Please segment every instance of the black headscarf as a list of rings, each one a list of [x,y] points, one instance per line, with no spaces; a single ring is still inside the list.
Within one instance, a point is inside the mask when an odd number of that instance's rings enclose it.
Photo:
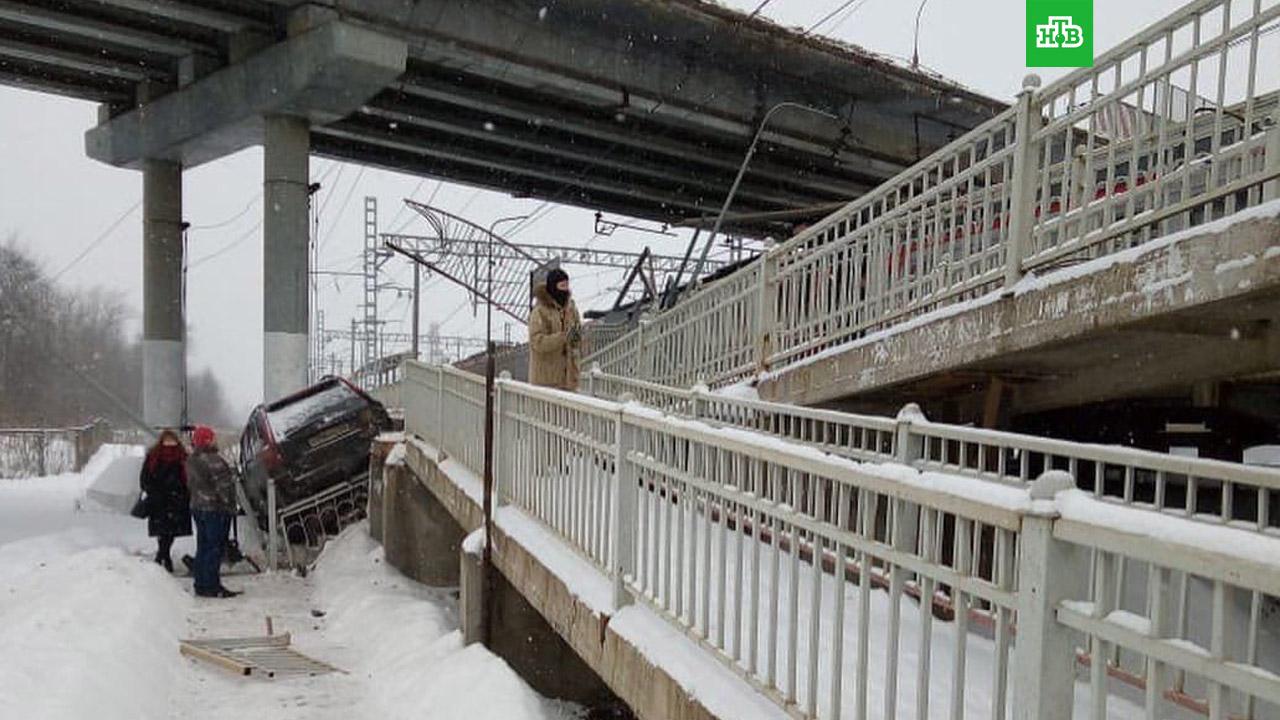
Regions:
[[[561,269],[555,268],[548,272],[546,280],[546,288],[549,294],[556,303],[562,307],[566,305],[570,296],[570,291],[562,291],[557,288],[558,283],[569,279],[567,273]]]

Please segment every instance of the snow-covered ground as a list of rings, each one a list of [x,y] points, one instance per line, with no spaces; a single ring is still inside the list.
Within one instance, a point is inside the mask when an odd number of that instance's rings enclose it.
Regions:
[[[234,600],[194,599],[188,578],[170,576],[149,560],[154,549],[143,522],[85,499],[86,491],[110,460],[133,451],[110,448],[81,474],[0,482],[0,718],[124,720],[231,718],[313,719],[334,718],[436,718],[444,720],[557,720],[578,717],[581,710],[540,697],[501,660],[480,646],[462,647],[453,594],[424,588],[386,567],[364,524],[354,527],[327,548],[314,572],[305,579],[287,574],[230,576],[225,584],[247,592]],[[269,681],[237,677],[178,655],[179,638],[264,634],[266,616],[272,616],[276,632],[292,632],[296,648],[347,671],[343,674]],[[190,551],[190,542],[179,542],[173,556]]]

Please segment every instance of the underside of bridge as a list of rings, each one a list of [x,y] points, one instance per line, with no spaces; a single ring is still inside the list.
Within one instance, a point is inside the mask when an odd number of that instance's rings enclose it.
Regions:
[[[358,3],[241,0],[0,0],[0,81],[102,102],[105,121],[278,43],[323,13],[408,44],[404,70],[358,99],[340,117],[312,118],[312,150],[320,155],[435,176],[507,192],[667,222],[712,215],[719,209],[753,134],[767,112],[780,102],[799,103],[826,114],[786,107],[773,116],[732,208],[736,214],[819,208],[850,200],[1002,109],[1002,105],[934,76],[911,71],[872,54],[792,31],[698,0],[554,0],[486,2],[374,0]],[[253,123],[199,129],[203,138],[171,138],[167,146],[120,136],[119,125],[105,122],[102,130],[117,137],[89,142],[92,156],[118,165],[137,165],[141,156],[157,154],[188,167],[262,140]],[[758,222],[748,228],[761,233],[778,228]]]
[[[264,146],[264,399],[281,397],[305,385],[308,341],[308,209],[311,154],[449,180],[522,196],[668,223],[697,223],[718,212],[757,133],[760,143],[734,200],[729,228],[757,236],[789,234],[794,224],[821,217],[997,113],[1003,106],[938,77],[907,69],[869,53],[791,31],[699,0],[423,0],[307,1],[298,0],[0,0],[0,82],[100,102],[100,123],[85,135],[86,152],[93,160],[144,171],[144,406],[148,421],[160,426],[180,423],[184,345],[181,300],[182,171],[254,145]]]

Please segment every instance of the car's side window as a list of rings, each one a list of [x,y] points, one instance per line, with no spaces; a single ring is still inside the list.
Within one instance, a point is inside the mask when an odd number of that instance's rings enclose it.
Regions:
[[[260,426],[262,416],[258,415],[250,425],[247,435],[249,443],[249,450],[251,457],[256,458],[262,451],[264,447]]]

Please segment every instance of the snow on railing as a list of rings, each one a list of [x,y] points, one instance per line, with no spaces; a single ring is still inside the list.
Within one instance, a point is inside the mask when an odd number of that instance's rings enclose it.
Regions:
[[[903,463],[923,471],[936,471],[1023,486],[1050,469],[1069,472],[1078,487],[1090,491],[1099,499],[1280,537],[1280,470],[1205,459],[1181,457],[1131,448],[1091,444],[932,422],[916,409],[905,409],[895,418],[854,414],[722,395],[700,387],[680,389],[605,373],[596,368],[585,374],[583,388],[596,397],[616,400],[626,392],[638,401],[667,412],[722,425],[748,429],[814,447],[835,455],[861,461]]]
[[[1080,490],[1057,495],[1053,520],[1024,523],[1024,549],[1036,550],[1037,540],[1026,540],[1032,532],[1053,536],[1047,553],[1052,578],[1043,578],[1047,594],[1057,602],[1055,634],[1065,626],[1084,637],[1079,653],[1089,663],[1088,712],[1094,718],[1123,716],[1107,686],[1112,677],[1143,689],[1146,717],[1165,717],[1174,705],[1215,718],[1280,718],[1280,644],[1275,621],[1280,601],[1280,541],[1231,528],[1210,526],[1098,502]],[[1059,643],[1075,651],[1079,638],[1058,638]],[[1025,621],[1019,625],[1019,643],[1024,639]],[[1125,581],[1125,567],[1130,568],[1131,580]]]
[[[1108,691],[1107,676],[1126,676],[1145,689],[1146,717],[1165,717],[1175,704],[1214,717],[1274,717],[1280,706],[1280,643],[1264,621],[1280,594],[1280,537],[1109,503],[1077,489],[1067,473],[1052,470],[1025,484],[854,460],[768,434],[673,416],[633,402],[619,403],[501,380],[495,386],[495,499],[536,517],[614,580],[614,606],[641,601],[714,653],[769,697],[805,718],[962,715],[1045,719],[1135,717],[1144,712],[1129,696]],[[483,379],[454,370],[408,364],[406,428],[475,472],[483,465]],[[721,400],[697,391],[690,399],[668,394],[671,407],[715,401],[741,410],[755,401]],[[915,444],[910,428],[938,429],[924,420],[893,426],[894,449]],[[1081,633],[1093,668],[1089,684],[1074,682]]]
[[[941,307],[1014,286],[1027,272],[1044,273],[1128,248],[1280,198],[1280,72],[1280,37],[1273,33],[1280,9],[1272,0],[1196,0],[1102,56],[1092,68],[1083,68],[1037,92],[1038,80],[1031,77],[1015,105],[761,257],[761,261],[695,291],[685,300],[588,358],[613,373],[685,387],[701,380],[718,387],[763,370],[776,370]]]

